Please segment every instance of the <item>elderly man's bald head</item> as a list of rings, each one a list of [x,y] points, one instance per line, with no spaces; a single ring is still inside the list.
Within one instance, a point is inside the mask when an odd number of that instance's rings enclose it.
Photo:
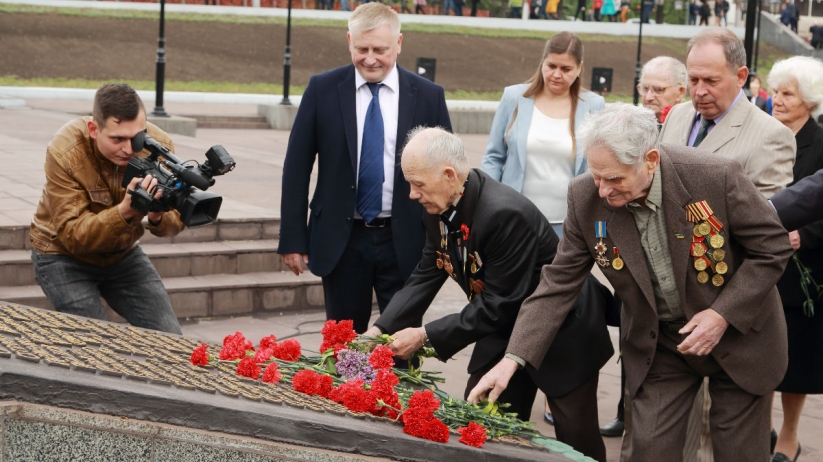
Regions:
[[[406,179],[410,185],[410,198],[419,201],[431,215],[442,213],[458,196],[469,173],[469,167],[462,141],[456,136],[440,128],[417,127],[410,132],[401,159],[401,166]]]

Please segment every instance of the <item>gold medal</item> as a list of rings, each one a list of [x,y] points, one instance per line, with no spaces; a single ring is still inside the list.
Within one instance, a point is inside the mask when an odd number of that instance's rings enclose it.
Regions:
[[[621,257],[617,256],[612,262],[612,267],[616,270],[620,270],[624,267],[624,263]]]
[[[695,237],[699,237],[703,236],[700,232],[699,225],[695,225],[693,229],[693,234]]]
[[[722,285],[724,283],[724,279],[722,275],[718,274],[716,274],[712,277],[712,281],[713,285],[718,287]]]
[[[717,262],[721,262],[724,260],[725,256],[725,251],[720,249],[716,249],[711,252],[711,257]]]
[[[693,242],[691,245],[691,252],[692,256],[697,257],[702,257],[706,252],[706,247],[703,243],[699,242]]]
[[[711,231],[711,227],[708,222],[702,222],[697,225],[698,229],[699,227],[700,236],[704,236],[708,235]]]
[[[696,258],[694,262],[694,266],[696,270],[700,271],[704,271],[708,266],[706,261],[702,258]]]
[[[724,243],[725,242],[723,237],[719,234],[714,234],[709,238],[709,242],[712,247],[716,249],[718,249],[722,247]]]
[[[704,271],[700,271],[697,275],[697,279],[699,283],[706,283],[709,279],[709,278],[708,274]]]
[[[720,275],[726,274],[728,270],[728,265],[724,262],[718,262],[715,266],[715,272],[719,274]]]
[[[473,261],[471,264],[470,269],[472,274],[473,274],[477,273],[478,269],[476,264],[477,263]]]

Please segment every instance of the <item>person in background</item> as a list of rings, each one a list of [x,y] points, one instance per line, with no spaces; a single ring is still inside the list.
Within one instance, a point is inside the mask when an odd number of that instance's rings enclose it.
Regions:
[[[603,0],[603,5],[601,11],[601,15],[607,18],[609,22],[617,22],[617,12],[615,6],[614,0]]]
[[[651,59],[642,69],[638,90],[643,106],[653,110],[659,121],[664,122],[663,112],[667,112],[675,105],[681,102],[686,93],[687,81],[687,73],[685,65],[677,59],[666,56],[661,56]]]
[[[586,161],[575,140],[575,129],[581,125],[588,114],[601,110],[606,105],[603,97],[582,89],[583,44],[579,37],[569,32],[560,32],[547,41],[537,70],[528,82],[506,88],[494,118],[481,168],[493,178],[515,189],[533,202],[548,219],[557,235],[562,237],[562,227],[566,209],[566,197],[569,180],[586,171]],[[553,419],[548,409],[545,416],[547,422],[552,423]]]
[[[603,6],[603,0],[594,0],[593,3],[592,7],[593,17],[594,22],[600,22],[601,20],[601,10]]]
[[[697,25],[697,19],[700,14],[700,7],[697,3],[697,0],[692,0],[689,4],[689,8],[688,25]]]
[[[701,0],[701,4],[699,12],[700,18],[699,25],[704,25],[709,26],[709,19],[711,16],[711,9],[709,5],[707,0]]]
[[[427,5],[426,0],[414,0],[415,10],[415,14],[426,14],[425,11],[425,6]]]
[[[586,6],[587,0],[578,0],[577,3],[577,8],[575,12],[574,21],[577,21],[578,16],[580,16],[582,21],[586,21]]]
[[[751,97],[750,101],[756,106],[765,112],[769,114],[769,110],[767,106],[767,98],[763,97],[761,92],[762,86],[761,81],[758,77],[754,76],[750,78],[749,87]]]
[[[814,313],[803,306],[806,301],[801,283],[801,276],[798,265],[790,263],[777,286],[780,293],[787,325],[789,352],[789,363],[787,372],[776,390],[780,392],[783,412],[783,423],[777,439],[772,462],[791,462],[797,460],[801,450],[797,432],[801,414],[807,394],[823,394],[823,312]],[[821,112],[823,101],[823,62],[810,57],[796,56],[775,63],[769,74],[768,82],[773,91],[773,117],[785,125],[794,133],[797,144],[797,153],[793,169],[794,183],[823,168],[823,129],[816,122],[815,117]],[[790,239],[796,251],[795,255],[812,273],[812,277],[823,283],[819,275],[823,274],[823,220],[819,220],[789,233]],[[809,292],[815,307],[819,308],[823,299],[810,287]]]
[[[728,27],[727,19],[727,15],[729,8],[729,4],[727,0],[716,0],[714,9],[716,18],[716,25],[721,26]]]
[[[522,16],[522,7],[525,0],[508,0],[508,4],[510,8],[510,18],[520,19]]]

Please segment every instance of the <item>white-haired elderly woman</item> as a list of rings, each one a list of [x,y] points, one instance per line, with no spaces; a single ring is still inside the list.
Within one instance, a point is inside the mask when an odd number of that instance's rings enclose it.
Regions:
[[[783,381],[777,388],[781,395],[784,417],[783,425],[779,433],[772,461],[785,462],[795,461],[800,453],[800,444],[797,437],[798,425],[806,394],[823,394],[823,304],[823,297],[819,297],[812,288],[809,292],[819,312],[812,316],[802,308],[806,299],[800,285],[801,278],[798,265],[790,262],[778,286],[783,304],[788,328],[789,350],[789,366]],[[776,63],[769,74],[768,83],[773,90],[773,116],[793,131],[797,142],[797,152],[793,172],[795,182],[823,168],[823,129],[814,121],[823,108],[823,61],[808,57],[796,56]],[[819,283],[823,274],[823,219],[791,233],[790,238],[800,260],[810,270]]]
[[[686,67],[680,60],[667,56],[659,56],[652,59],[644,65],[637,88],[643,106],[654,111],[659,122],[663,123],[669,108],[681,102],[686,93],[688,80]]]

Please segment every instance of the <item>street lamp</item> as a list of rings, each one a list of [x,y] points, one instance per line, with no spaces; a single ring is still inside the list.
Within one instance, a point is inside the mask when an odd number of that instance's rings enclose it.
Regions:
[[[164,77],[165,61],[164,19],[165,5],[165,0],[160,0],[160,20],[156,67],[156,90],[155,107],[151,114],[154,116],[169,117],[163,106]]]
[[[284,67],[283,98],[280,104],[283,105],[292,105],[289,99],[290,71],[291,64],[290,49],[291,16],[292,8],[292,0],[287,0],[288,4],[287,23],[287,33],[285,49]]]
[[[643,12],[648,3],[650,3],[654,0],[642,0],[641,5],[641,16],[638,37],[637,59],[636,60],[635,74],[633,98],[633,104],[638,106],[640,94],[637,88],[640,82],[641,64],[642,35],[643,20],[644,16]]]

